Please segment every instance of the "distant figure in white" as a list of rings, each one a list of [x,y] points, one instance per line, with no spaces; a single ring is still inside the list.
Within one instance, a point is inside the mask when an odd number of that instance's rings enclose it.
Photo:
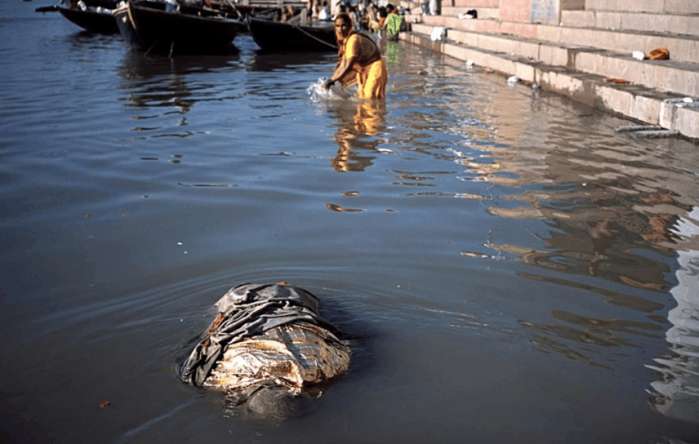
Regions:
[[[429,14],[433,16],[438,14],[438,0],[429,0]]]

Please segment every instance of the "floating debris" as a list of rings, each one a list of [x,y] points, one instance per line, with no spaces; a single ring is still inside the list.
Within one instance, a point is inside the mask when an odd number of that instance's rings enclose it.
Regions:
[[[359,208],[354,208],[344,207],[338,204],[332,203],[326,203],[326,208],[332,211],[337,212],[363,212],[366,210]]]
[[[178,182],[178,185],[183,187],[200,188],[233,188],[238,185],[226,183],[190,183]]]
[[[488,254],[478,252],[470,251],[462,251],[461,250],[460,255],[464,257],[468,257],[486,259],[493,259],[493,256]]]
[[[650,138],[665,138],[674,137],[680,134],[678,131],[665,129],[649,131],[640,131],[633,134],[641,137]]]
[[[633,132],[653,130],[661,130],[662,128],[656,125],[627,125],[629,126],[624,126],[616,128],[615,132]]]
[[[477,194],[467,193],[455,193],[452,197],[459,199],[472,200],[476,200],[480,201],[486,199],[485,197]]]
[[[290,157],[294,155],[294,153],[293,152],[283,151],[278,151],[280,152],[272,153],[264,153],[260,155],[267,156],[273,156]]]
[[[623,126],[616,129],[616,132],[623,133],[631,133],[636,136],[647,138],[665,138],[677,136],[679,133],[678,131],[666,129],[655,125],[631,125],[627,126]]]

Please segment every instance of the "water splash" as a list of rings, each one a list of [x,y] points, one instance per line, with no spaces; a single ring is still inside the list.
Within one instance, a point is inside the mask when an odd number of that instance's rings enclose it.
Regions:
[[[323,101],[334,100],[345,100],[351,96],[347,89],[346,89],[340,84],[336,83],[329,89],[324,86],[327,79],[322,77],[307,87],[307,92],[311,100],[316,103]]]

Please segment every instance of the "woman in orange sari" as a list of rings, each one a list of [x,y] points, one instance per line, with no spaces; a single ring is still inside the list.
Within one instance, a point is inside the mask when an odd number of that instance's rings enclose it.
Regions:
[[[387,69],[379,48],[371,38],[361,33],[353,31],[351,18],[345,13],[340,13],[334,21],[337,41],[340,47],[338,55],[339,60],[334,73],[324,86],[329,89],[335,82],[339,82],[346,86],[356,83],[358,88],[358,97],[364,99],[381,99],[385,98],[388,75]]]

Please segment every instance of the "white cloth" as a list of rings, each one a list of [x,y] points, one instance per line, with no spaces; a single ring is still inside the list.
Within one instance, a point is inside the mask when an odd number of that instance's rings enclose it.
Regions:
[[[429,3],[429,11],[430,15],[437,15],[437,13],[438,5],[437,0],[430,0]]]
[[[325,7],[321,9],[318,15],[318,19],[321,20],[330,20],[330,16],[327,7]]]
[[[432,29],[431,36],[431,40],[436,42],[437,41],[443,41],[446,37],[446,29],[443,27],[435,27]]]

